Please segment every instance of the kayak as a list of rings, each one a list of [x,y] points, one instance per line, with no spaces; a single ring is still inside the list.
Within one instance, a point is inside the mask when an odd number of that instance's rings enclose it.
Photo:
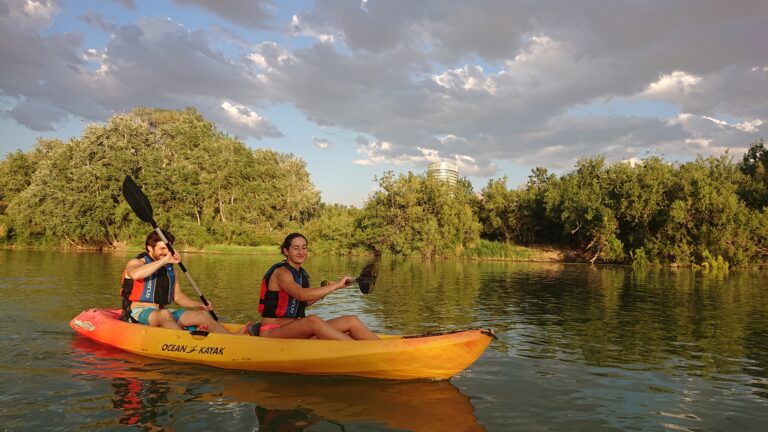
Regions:
[[[350,341],[265,338],[247,335],[223,334],[167,329],[120,321],[120,309],[88,309],[70,320],[70,327],[82,336],[105,345],[149,357],[200,364],[229,369],[316,375],[346,375],[390,379],[447,379],[467,368],[481,356],[494,336],[491,329],[474,329],[436,334],[412,336],[380,335],[382,339],[377,341]],[[239,329],[243,325],[222,323],[230,332]]]

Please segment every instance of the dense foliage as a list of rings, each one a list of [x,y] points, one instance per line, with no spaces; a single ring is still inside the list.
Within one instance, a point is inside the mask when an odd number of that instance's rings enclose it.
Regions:
[[[607,164],[602,156],[579,160],[575,170],[557,178],[548,175],[541,169],[535,169],[527,185],[515,190],[506,190],[506,179],[490,181],[480,194],[484,197],[478,202],[478,214],[483,224],[483,235],[486,239],[527,243],[552,241],[579,249],[591,262],[655,262],[681,265],[698,264],[713,266],[741,265],[765,261],[768,256],[768,209],[765,204],[766,190],[765,162],[768,157],[761,141],[754,144],[740,164],[734,164],[729,156],[701,158],[682,164],[669,164],[656,157],[649,157],[636,164],[624,163]]]
[[[81,138],[66,143],[56,140],[40,140],[32,152],[11,154],[0,165],[0,191],[5,239],[16,243],[57,244],[63,240],[71,245],[95,247],[141,241],[149,227],[137,219],[122,198],[121,185],[126,174],[130,174],[151,199],[158,223],[180,233],[186,242],[199,245],[213,242],[243,244],[275,243],[283,227],[294,222],[300,223],[312,216],[319,206],[319,194],[311,183],[303,161],[292,156],[268,150],[251,150],[242,143],[222,133],[192,109],[177,111],[139,108],[127,114],[115,115],[106,125],[89,125]]]
[[[310,238],[313,250],[327,253],[371,252],[396,255],[524,257],[529,253],[514,245],[553,244],[576,251],[591,262],[694,264],[722,267],[765,262],[768,257],[768,153],[762,140],[755,142],[737,164],[727,154],[674,165],[653,156],[636,163],[607,163],[602,155],[579,160],[574,169],[559,177],[540,167],[533,170],[526,185],[509,190],[506,177],[491,180],[477,195],[466,178],[452,184],[426,175],[385,173],[377,179],[378,187],[362,208],[322,204],[301,158],[268,150],[252,150],[234,138],[225,135],[192,108],[180,111],[138,108],[129,113],[116,115],[105,124],[88,126],[81,138],[67,142],[40,139],[33,151],[10,153],[0,163],[0,241],[7,243],[61,246],[98,247],[140,243],[149,228],[137,219],[122,198],[120,186],[125,175],[130,173],[151,199],[159,224],[174,230],[181,241],[196,247],[215,244],[242,245],[277,244],[288,231],[301,230]]]
[[[464,249],[478,239],[480,227],[472,208],[471,202],[473,197],[471,185],[465,180],[454,184],[429,176],[410,173],[396,177],[392,172],[388,172],[378,179],[380,189],[372,195],[366,204],[357,223],[356,236],[369,248],[378,253],[389,253],[397,255],[446,256],[459,256]]]

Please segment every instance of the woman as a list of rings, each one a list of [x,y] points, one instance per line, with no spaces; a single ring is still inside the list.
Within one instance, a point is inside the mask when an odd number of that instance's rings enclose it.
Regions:
[[[315,315],[305,316],[305,308],[334,291],[348,286],[354,280],[347,276],[336,282],[330,283],[323,287],[309,288],[309,276],[301,266],[307,257],[307,240],[302,234],[292,233],[286,237],[280,248],[286,260],[275,264],[267,271],[262,282],[259,306],[259,312],[263,317],[258,335],[263,337],[300,339],[309,338],[344,340],[375,340],[380,339],[366,327],[356,316],[351,315],[325,321]]]

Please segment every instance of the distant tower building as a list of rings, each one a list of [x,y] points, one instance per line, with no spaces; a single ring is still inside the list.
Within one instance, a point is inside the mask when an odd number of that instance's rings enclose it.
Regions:
[[[435,162],[428,165],[428,175],[448,182],[454,184],[459,180],[458,164],[451,162]]]

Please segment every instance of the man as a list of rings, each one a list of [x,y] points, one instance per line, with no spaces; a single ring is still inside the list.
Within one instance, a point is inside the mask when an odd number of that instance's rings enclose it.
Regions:
[[[146,251],[128,261],[123,273],[121,295],[123,299],[123,314],[121,318],[128,322],[129,318],[146,325],[180,330],[185,327],[196,327],[201,330],[219,333],[231,333],[212,318],[208,310],[214,310],[211,302],[207,307],[201,302],[190,298],[182,292],[173,265],[182,261],[179,254],[171,254],[168,248],[156,231],[152,231],[147,237],[145,243]],[[194,310],[178,309],[166,309],[165,306],[172,303]],[[174,238],[170,233],[162,231],[169,242],[173,243]]]

